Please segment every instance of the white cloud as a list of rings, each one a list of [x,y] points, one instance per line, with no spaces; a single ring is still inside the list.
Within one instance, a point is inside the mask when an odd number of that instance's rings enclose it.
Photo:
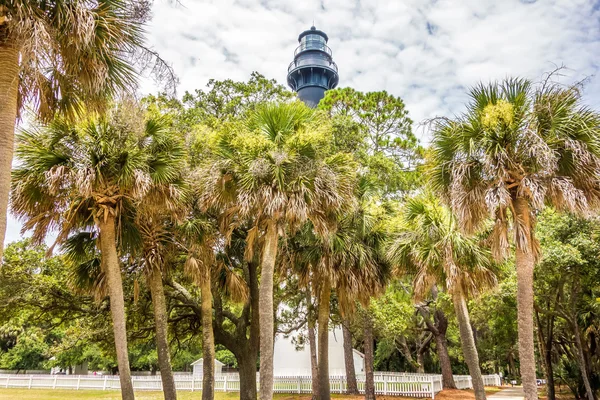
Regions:
[[[155,1],[154,18],[149,27],[149,42],[167,59],[172,62],[181,79],[180,91],[202,88],[210,78],[246,79],[255,70],[284,84],[298,34],[309,27],[314,19],[317,27],[328,33],[335,60],[340,68],[340,86],[351,86],[364,91],[386,90],[404,99],[413,118],[416,122],[438,115],[454,114],[460,111],[466,98],[466,89],[477,82],[517,75],[537,79],[556,65],[564,64],[570,68],[567,79],[578,80],[591,75],[587,96],[592,106],[600,105],[600,84],[594,76],[599,67],[595,60],[600,50],[599,3],[589,0],[502,0],[370,0],[309,0],[234,0],[212,1],[183,0],[180,7],[166,1]]]
[[[210,78],[246,80],[252,71],[258,71],[285,84],[288,65],[292,60],[298,34],[309,27],[314,19],[317,27],[327,32],[340,72],[340,86],[351,86],[364,91],[386,90],[404,99],[414,122],[440,115],[450,115],[460,112],[466,99],[466,89],[477,82],[517,75],[537,79],[556,65],[567,65],[570,69],[564,79],[571,81],[590,77],[586,90],[586,98],[590,106],[600,109],[600,79],[595,76],[600,68],[597,56],[600,52],[600,5],[597,0],[337,0],[180,0],[181,6],[167,0],[155,0],[154,17],[148,26],[149,42],[163,57],[172,63],[181,81],[179,92],[203,88]],[[158,90],[152,84],[142,86],[145,92]],[[10,237],[14,239],[15,223],[11,220]]]

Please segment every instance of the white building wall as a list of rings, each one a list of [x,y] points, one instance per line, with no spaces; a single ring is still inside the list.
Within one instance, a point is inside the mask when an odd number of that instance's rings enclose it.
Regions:
[[[355,350],[354,350],[353,354],[355,370],[357,375],[366,373],[365,372],[364,367],[364,355]]]
[[[306,376],[311,376],[310,348],[308,343],[305,344],[303,349],[298,351],[292,341],[292,337],[285,338],[282,334],[278,334],[275,339],[274,354],[274,376],[295,376],[299,375]],[[345,375],[345,370],[342,329],[338,328],[329,331],[329,376]],[[357,374],[363,373],[364,363],[360,353],[354,352],[355,369]]]

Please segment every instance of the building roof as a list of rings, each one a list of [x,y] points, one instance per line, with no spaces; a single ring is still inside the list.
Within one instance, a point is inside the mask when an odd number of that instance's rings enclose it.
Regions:
[[[190,364],[193,366],[198,365],[203,363],[203,358],[201,358]],[[216,365],[220,366],[224,366],[225,364],[216,359],[214,361]]]
[[[303,37],[310,34],[316,34],[321,36],[324,37],[326,42],[328,42],[328,37],[326,33],[320,30],[317,30],[315,26],[311,26],[311,28],[301,33],[298,38],[298,42],[300,42]]]
[[[366,357],[365,356],[364,354],[359,351],[355,349],[353,349],[353,353],[356,354],[362,358]]]

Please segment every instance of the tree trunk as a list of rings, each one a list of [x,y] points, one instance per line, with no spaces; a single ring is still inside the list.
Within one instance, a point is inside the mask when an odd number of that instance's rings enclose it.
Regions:
[[[256,400],[257,387],[256,376],[256,358],[247,353],[236,357],[238,364],[240,384],[240,400]]]
[[[105,273],[107,280],[110,302],[110,308],[112,317],[114,338],[118,365],[122,399],[125,400],[134,400],[134,395],[133,386],[131,378],[130,366],[128,356],[125,308],[120,263],[117,255],[116,246],[115,217],[109,215],[105,220],[100,217],[98,224],[100,235],[100,246],[102,261],[105,269]]]
[[[577,349],[580,368],[581,375],[583,380],[586,393],[587,400],[595,400],[595,396],[590,383],[589,374],[587,364],[579,330],[579,325],[577,321],[577,317],[575,314],[573,317],[573,327],[576,347]]]
[[[2,259],[7,221],[7,213],[11,179],[11,170],[14,146],[14,134],[16,121],[19,78],[19,50],[10,43],[0,41],[0,267],[2,263]]]
[[[486,397],[484,384],[480,368],[478,355],[468,312],[468,309],[465,297],[460,289],[454,295],[454,305],[459,327],[462,351],[471,377],[476,400],[485,400]]]
[[[154,313],[156,336],[156,343],[159,368],[160,370],[164,396],[165,400],[176,400],[177,396],[175,383],[172,370],[168,339],[168,329],[167,325],[168,319],[162,276],[159,270],[155,269],[148,274],[148,278],[152,300]]]
[[[438,309],[434,313],[434,319],[437,330],[434,334],[436,342],[437,352],[440,363],[440,366],[442,374],[442,385],[444,389],[455,389],[456,385],[453,378],[453,374],[451,366],[451,363],[448,351],[448,347],[446,335],[448,322],[444,312]]]
[[[201,294],[202,326],[203,348],[203,377],[202,400],[214,400],[215,362],[215,345],[214,341],[212,303],[211,280],[209,268],[205,267],[203,272],[203,276],[200,284]]]
[[[328,339],[329,333],[328,324],[329,322],[331,289],[329,279],[324,278],[321,283],[321,287],[319,291],[318,318],[318,371],[319,381],[318,386],[319,400],[330,400],[329,363],[329,343]]]
[[[344,319],[342,322],[344,357],[346,374],[347,388],[347,394],[353,395],[357,395],[359,394],[358,390],[355,369],[353,345],[352,340],[352,334],[349,328],[350,323],[348,319]]]
[[[546,365],[546,382],[547,400],[556,400],[555,388],[555,384],[553,375],[552,352],[551,347],[548,347],[548,342],[546,347],[544,356]]]
[[[364,354],[365,370],[365,400],[376,400],[374,377],[374,349],[373,322],[371,317],[366,310],[363,317],[364,325],[364,348],[365,356]]]
[[[273,297],[274,271],[277,253],[278,239],[277,225],[275,221],[269,221],[264,240],[261,270],[260,287],[259,293],[260,299],[259,321],[260,325],[260,389],[259,394],[260,400],[272,400],[273,396],[273,370],[274,336],[274,314]]]
[[[424,354],[428,349],[433,338],[433,334],[429,333],[427,336],[420,335],[420,342],[417,351],[417,373],[424,373]]]
[[[525,242],[523,246],[516,245],[515,261],[517,272],[517,299],[518,331],[518,342],[521,378],[526,400],[538,400],[537,389],[536,369],[534,349],[533,303],[534,299],[533,286],[533,275],[535,263],[535,257],[533,249],[533,227],[528,202],[524,199],[519,197],[513,202],[517,220],[521,224]],[[516,243],[522,242],[524,240],[517,238]]]
[[[538,313],[536,311],[536,318],[538,326],[539,341],[541,346],[541,354],[543,355],[544,367],[546,379],[546,394],[547,400],[556,400],[555,387],[553,376],[552,354],[553,338],[554,316],[546,316],[546,331],[547,329],[546,337],[544,337],[544,327],[542,324]],[[550,304],[548,301],[547,306],[548,311],[550,311]]]
[[[419,373],[424,373],[424,352],[417,352],[417,365],[416,372]]]
[[[516,376],[516,371],[514,359],[513,351],[511,351],[508,356],[509,366],[509,374],[511,379],[514,379]]]
[[[317,346],[315,332],[316,321],[314,315],[314,308],[312,304],[312,300],[310,290],[308,287],[306,291],[307,311],[308,309],[307,318],[307,322],[308,338],[311,362],[311,378],[312,396],[313,400],[318,399],[319,388],[318,390],[319,384],[317,350]]]
[[[442,375],[442,385],[444,389],[455,389],[456,387],[453,377],[451,366],[451,363],[448,351],[447,339],[446,339],[445,335],[438,335],[435,337],[436,341],[437,352],[440,364]]]

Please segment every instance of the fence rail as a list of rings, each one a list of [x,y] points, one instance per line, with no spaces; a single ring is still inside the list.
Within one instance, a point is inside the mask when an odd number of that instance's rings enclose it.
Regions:
[[[0,387],[9,388],[24,388],[33,389],[116,390],[120,389],[119,376],[69,375],[21,375],[0,375]],[[377,394],[396,396],[407,396],[423,398],[433,398],[437,392],[442,391],[442,379],[440,374],[375,373],[375,389]],[[294,393],[299,394],[312,392],[311,376],[275,376],[274,381],[274,393]],[[215,390],[225,392],[240,392],[240,380],[238,374],[225,374],[215,376]],[[132,376],[134,390],[149,390],[158,391],[162,390],[162,384],[160,376]],[[200,391],[202,386],[202,377],[191,375],[174,375],[177,390],[186,391]],[[346,378],[342,376],[331,376],[330,381],[331,393],[344,393],[346,389]],[[458,389],[467,389],[472,388],[471,376],[455,375],[454,379]],[[501,380],[498,375],[487,375],[483,377],[486,385],[501,386]],[[365,376],[357,376],[358,390],[364,394]]]

